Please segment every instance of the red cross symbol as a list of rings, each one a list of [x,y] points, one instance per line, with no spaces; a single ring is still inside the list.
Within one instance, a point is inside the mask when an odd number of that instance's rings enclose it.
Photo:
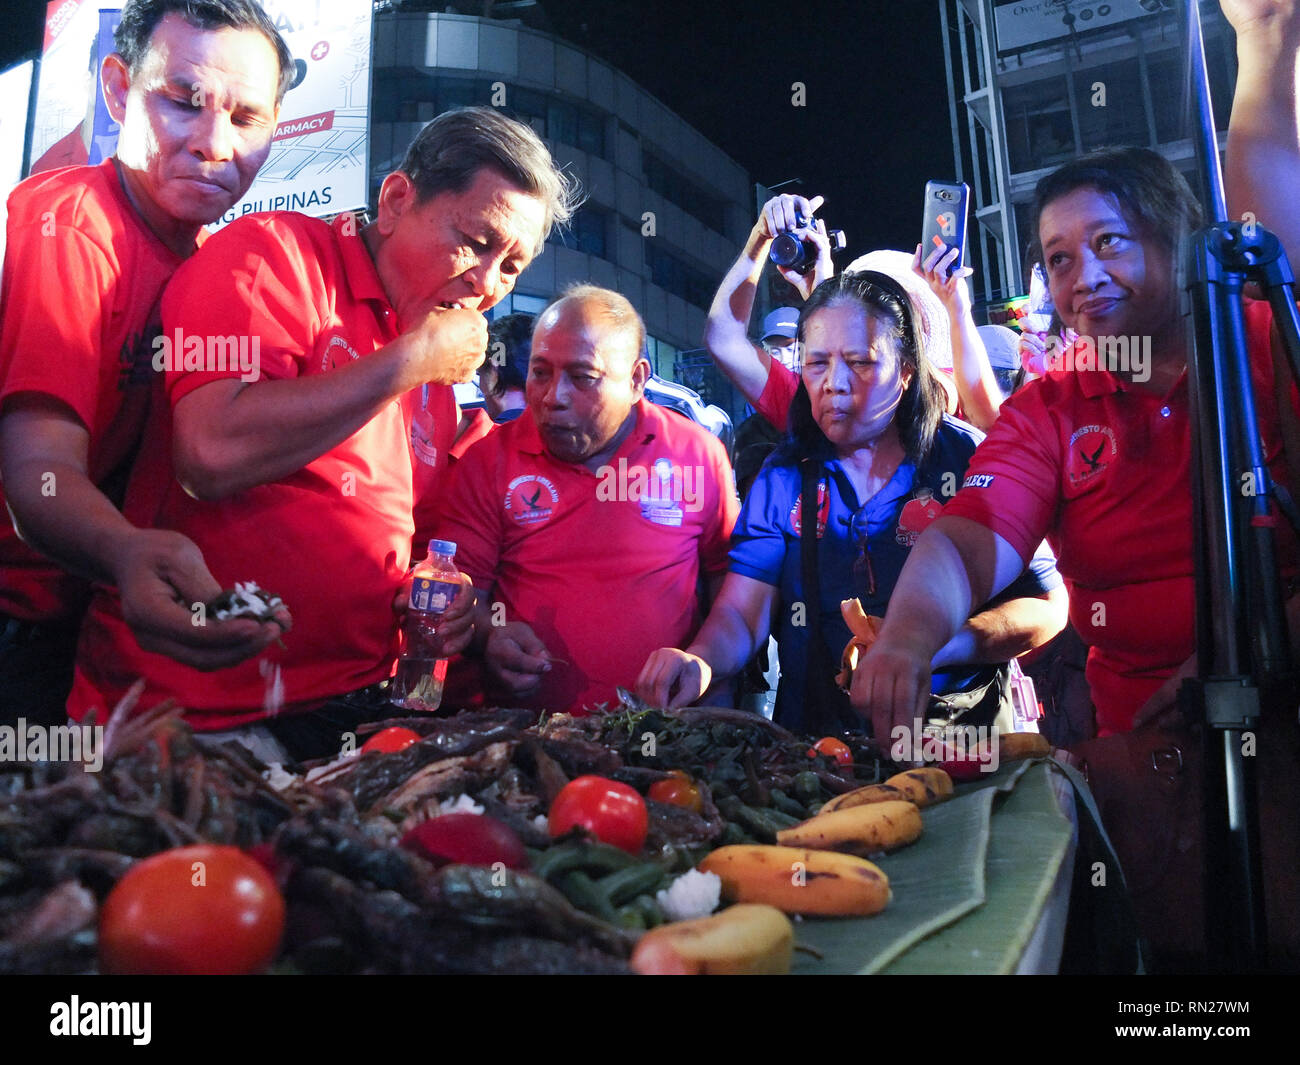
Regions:
[[[316,43],[312,49],[310,54],[313,59],[318,61],[324,59],[329,51],[329,43],[323,40]]]

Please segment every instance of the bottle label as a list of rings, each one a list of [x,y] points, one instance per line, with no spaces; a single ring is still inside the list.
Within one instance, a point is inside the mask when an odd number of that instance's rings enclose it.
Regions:
[[[409,603],[411,610],[437,614],[445,612],[460,590],[459,584],[423,577],[416,577],[413,582]]]

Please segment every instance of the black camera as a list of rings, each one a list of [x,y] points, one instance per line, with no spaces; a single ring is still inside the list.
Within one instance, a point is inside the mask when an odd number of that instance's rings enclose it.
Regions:
[[[806,275],[814,268],[818,254],[818,244],[802,235],[813,225],[813,219],[801,220],[799,229],[782,233],[775,237],[769,253],[770,260],[779,267],[790,269],[801,275]],[[832,254],[841,251],[846,247],[846,239],[842,230],[829,230],[827,236]]]

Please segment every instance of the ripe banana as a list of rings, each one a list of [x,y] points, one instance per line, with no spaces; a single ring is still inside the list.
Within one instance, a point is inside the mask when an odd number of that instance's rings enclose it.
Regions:
[[[1052,748],[1050,742],[1039,733],[998,733],[999,757],[1002,762],[1049,756]]]
[[[640,971],[638,959],[653,959],[662,951],[672,952],[688,971],[705,975],[788,974],[795,942],[791,921],[780,910],[769,905],[738,904],[712,916],[668,924],[649,931],[639,940],[631,962],[633,968]]]
[[[908,771],[898,774],[881,784],[871,785],[833,797],[820,808],[819,815],[847,808],[890,801],[902,801],[915,803],[920,808],[943,801],[954,793],[951,777],[941,769],[927,767]]]
[[[887,801],[835,810],[829,813],[821,813],[809,820],[777,833],[777,844],[785,846],[801,846],[864,855],[896,849],[915,841],[922,834],[922,822],[918,807],[913,802]]]
[[[841,601],[841,612],[846,624],[853,636],[859,638],[868,648],[878,635],[883,623],[883,619],[870,615],[866,615],[858,598],[854,598]]]
[[[952,779],[944,770],[936,767],[927,767],[904,771],[888,779],[884,784],[903,790],[905,798],[913,802],[919,807],[924,807],[938,803],[952,796],[954,791]]]
[[[902,789],[890,784],[875,784],[856,789],[834,797],[821,806],[818,816],[838,810],[870,804],[891,801],[911,801],[908,794]]]
[[[852,635],[842,652],[841,669],[836,678],[836,683],[841,689],[848,690],[855,669],[861,654],[873,644],[883,624],[883,619],[870,615],[866,615],[858,599],[854,598],[841,601],[841,613]]]
[[[891,897],[888,879],[878,867],[863,859],[831,851],[810,850],[800,847],[753,845],[731,845],[712,851],[699,866],[702,871],[715,873],[723,882],[723,896],[731,901],[765,903],[789,913],[847,916],[869,916],[885,908]]]

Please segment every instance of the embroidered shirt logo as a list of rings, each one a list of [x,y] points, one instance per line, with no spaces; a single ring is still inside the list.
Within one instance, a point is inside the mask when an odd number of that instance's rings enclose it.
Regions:
[[[829,513],[829,495],[826,480],[818,481],[817,496],[817,512],[816,535],[818,539],[823,538]],[[796,499],[790,513],[791,526],[796,536],[801,535],[802,503],[802,496]]]
[[[550,480],[539,475],[525,474],[513,479],[508,486],[504,501],[504,508],[516,524],[524,526],[541,524],[549,520],[558,501],[558,493]]]
[[[1117,454],[1117,444],[1114,432],[1108,426],[1088,425],[1075,430],[1069,440],[1066,474],[1070,484],[1076,486],[1089,482],[1104,473]]]
[[[336,368],[359,359],[359,355],[344,337],[336,335],[330,338],[326,345],[322,354],[320,368],[322,372],[332,368]]]

